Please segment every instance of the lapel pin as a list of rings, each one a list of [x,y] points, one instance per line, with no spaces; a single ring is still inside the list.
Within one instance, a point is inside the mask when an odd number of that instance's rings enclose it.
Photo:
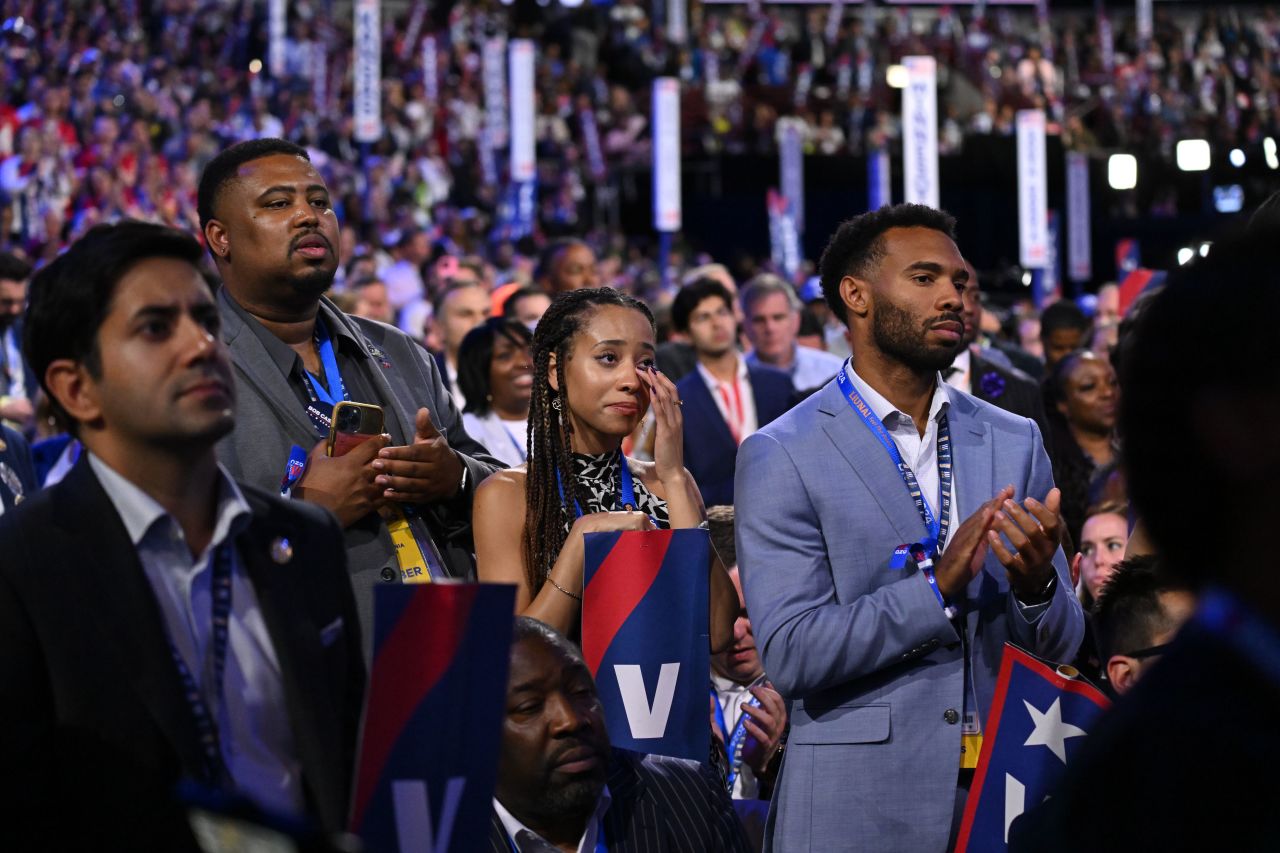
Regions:
[[[284,537],[277,537],[272,542],[270,546],[270,552],[272,560],[278,564],[283,565],[291,561],[293,554],[293,549],[289,539]]]

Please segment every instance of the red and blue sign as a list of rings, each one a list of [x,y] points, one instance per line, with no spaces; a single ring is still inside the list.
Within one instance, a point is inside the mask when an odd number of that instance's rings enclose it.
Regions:
[[[956,853],[984,853],[1007,850],[1008,828],[1014,819],[1050,795],[1089,732],[1110,703],[1106,696],[1089,683],[1061,672],[1022,650],[1006,643],[981,753],[955,848]]]
[[[494,584],[381,585],[375,589],[374,655],[358,759],[350,826],[370,850],[435,852],[475,850],[475,840],[488,834],[498,764],[514,612],[514,586]]]
[[[585,541],[585,584],[583,600],[582,647],[586,663],[595,677],[612,745],[629,750],[706,761],[711,747],[707,687],[710,663],[708,627],[710,544],[706,530],[689,529],[586,534]]]

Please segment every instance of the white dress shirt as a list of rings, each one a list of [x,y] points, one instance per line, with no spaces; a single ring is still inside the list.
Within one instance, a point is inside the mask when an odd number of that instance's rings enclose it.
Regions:
[[[696,370],[702,378],[738,445],[747,437],[758,430],[758,415],[746,363],[740,356],[736,359],[737,369],[733,382],[723,382],[718,379],[699,361],[696,366]]]
[[[944,372],[947,384],[966,393],[972,393],[972,355],[970,350],[967,346],[958,353],[949,369]]]
[[[498,799],[494,796],[493,805],[508,836],[514,845],[517,853],[542,853],[558,849],[526,826],[506,809]],[[594,853],[598,841],[601,837],[603,817],[611,803],[611,796],[607,784],[602,788],[595,812],[588,820],[577,848],[578,853]],[[522,838],[520,833],[525,833],[526,837]]]
[[[898,410],[885,398],[864,382],[850,363],[847,372],[858,393],[884,425],[905,461],[914,474],[923,496],[935,518],[940,518],[940,483],[936,445],[939,421],[950,406],[940,374],[930,404],[925,432],[922,437],[912,417]],[[950,531],[954,531],[963,518],[956,487],[957,466],[952,465]],[[920,528],[923,536],[923,521]]]
[[[193,559],[181,527],[160,504],[92,453],[88,462],[119,515],[134,546],[163,617],[167,632],[193,677],[216,722],[222,759],[238,791],[272,812],[296,815],[303,811],[301,771],[287,713],[280,666],[253,587],[240,555],[232,549],[232,600],[221,702],[214,709],[212,614],[212,561],[220,545],[233,540],[250,522],[251,509],[235,483],[221,466],[214,535],[205,550]]]

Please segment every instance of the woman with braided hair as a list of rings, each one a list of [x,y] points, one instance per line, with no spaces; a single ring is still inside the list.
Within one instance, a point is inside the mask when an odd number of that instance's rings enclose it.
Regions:
[[[538,619],[575,638],[580,634],[585,532],[699,527],[705,515],[697,485],[683,465],[682,419],[675,385],[656,369],[654,320],[644,303],[608,287],[571,291],[558,295],[537,326],[533,341],[534,381],[528,427],[527,464],[495,473],[476,490],[473,518],[478,574],[481,581],[513,583],[517,586],[516,612]],[[711,633],[714,648],[730,645],[739,601],[727,575],[717,561],[711,570]],[[653,463],[627,459],[621,452],[622,441],[639,423],[652,404],[657,422]]]

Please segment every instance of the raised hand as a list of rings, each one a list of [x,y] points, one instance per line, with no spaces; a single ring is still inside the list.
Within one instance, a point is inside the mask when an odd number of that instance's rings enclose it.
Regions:
[[[660,482],[669,487],[683,483],[686,473],[683,463],[683,418],[677,388],[661,371],[637,369],[637,373],[648,388],[655,420],[654,461],[656,474]]]
[[[986,537],[998,506],[1013,496],[1013,486],[1006,486],[995,497],[988,501],[951,532],[946,548],[935,565],[934,570],[939,590],[945,598],[949,599],[961,593],[980,570],[985,558],[988,541]]]
[[[1021,506],[1010,499],[1003,500],[987,534],[991,548],[1006,569],[1009,583],[1017,597],[1024,601],[1037,598],[1048,584],[1054,572],[1052,560],[1061,540],[1061,523],[1059,513],[1062,493],[1056,488],[1050,490],[1043,503],[1028,497]],[[1000,534],[1004,536],[1012,547],[1006,545]]]
[[[742,751],[743,762],[750,766],[757,777],[764,775],[776,752],[786,728],[787,719],[785,703],[780,695],[770,684],[751,687],[751,692],[761,703],[759,707],[753,707],[744,703],[740,708],[747,717],[744,726],[749,736],[744,743]]]
[[[414,440],[410,445],[382,448],[372,466],[377,472],[376,482],[387,500],[405,503],[423,503],[449,499],[457,493],[463,474],[463,464],[457,454],[449,447],[446,437],[436,428],[427,409],[423,408],[417,411]]]

